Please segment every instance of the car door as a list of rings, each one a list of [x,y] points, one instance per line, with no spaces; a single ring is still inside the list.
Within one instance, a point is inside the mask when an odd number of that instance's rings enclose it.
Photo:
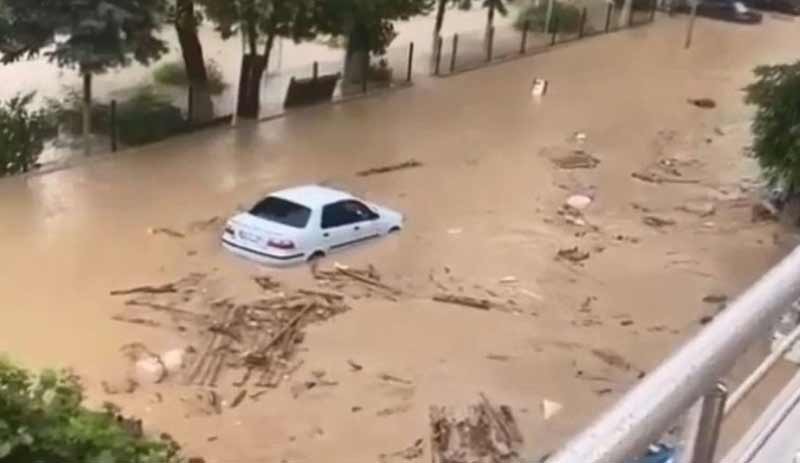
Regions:
[[[348,245],[355,244],[379,236],[375,226],[377,215],[362,202],[355,200],[344,200],[325,205],[322,210],[321,227],[323,241],[331,251]]]

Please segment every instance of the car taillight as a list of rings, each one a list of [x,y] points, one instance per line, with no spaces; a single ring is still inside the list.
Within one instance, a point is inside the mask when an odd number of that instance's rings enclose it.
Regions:
[[[295,249],[295,243],[289,240],[273,239],[269,239],[267,245],[270,247],[287,250]]]

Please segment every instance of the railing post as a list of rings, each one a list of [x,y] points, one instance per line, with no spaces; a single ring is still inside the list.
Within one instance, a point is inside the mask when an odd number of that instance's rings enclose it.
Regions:
[[[525,54],[527,50],[527,46],[528,32],[530,25],[529,19],[528,21],[527,19],[524,23],[522,35],[521,40],[520,50],[520,54]]]
[[[552,46],[556,44],[558,31],[559,27],[559,18],[558,16],[554,16],[552,20],[551,41],[550,45]]]
[[[635,0],[631,0],[630,8],[628,12],[627,25],[628,28],[631,28],[633,25],[633,20],[635,8],[634,7]]]
[[[368,91],[368,83],[370,67],[370,56],[369,51],[366,51],[364,55],[363,64],[362,63],[363,68],[362,85],[362,93],[366,94]]]
[[[579,38],[582,38],[584,35],[584,31],[587,14],[587,9],[588,8],[584,7],[581,11],[581,13],[579,25]]]
[[[689,49],[691,45],[693,36],[693,32],[695,21],[697,14],[697,7],[700,0],[692,0],[691,16],[688,23],[686,37],[684,47],[685,49]]]
[[[188,92],[187,99],[188,97],[187,106],[187,121],[190,126],[193,122],[194,110],[195,110],[194,105],[194,93],[193,86],[190,84],[188,87]]]
[[[112,152],[116,152],[118,148],[118,144],[117,117],[117,101],[112,99],[110,107],[110,127],[111,149]]]
[[[313,80],[317,80],[319,76],[319,65],[317,61],[315,61],[313,62],[312,71],[312,76]]]
[[[414,42],[410,42],[409,46],[408,57],[407,74],[406,78],[407,82],[411,82],[412,80],[413,61],[414,57]]]
[[[434,69],[434,75],[439,76],[440,74],[440,69],[442,53],[443,40],[441,36],[438,36],[436,43],[436,53]]]
[[[457,59],[458,47],[459,37],[457,33],[453,35],[450,65],[450,73],[452,74],[455,70]]]
[[[608,33],[610,29],[611,17],[613,11],[614,5],[613,3],[609,3],[607,6],[606,18],[605,25],[604,29],[606,33]]]
[[[701,398],[690,411],[684,446],[679,452],[677,463],[709,463],[713,461],[717,446],[721,426],[724,415],[725,404],[728,393],[726,386],[721,382],[716,384],[713,390]]]
[[[491,63],[493,56],[493,52],[494,40],[495,30],[494,25],[488,29],[487,46],[487,52],[486,61]]]

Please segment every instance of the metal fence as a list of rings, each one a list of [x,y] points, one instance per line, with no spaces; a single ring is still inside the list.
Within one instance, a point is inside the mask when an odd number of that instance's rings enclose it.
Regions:
[[[379,91],[405,86],[412,83],[414,72],[413,66],[415,49],[413,43],[394,44],[381,55],[355,55],[347,59],[342,49],[342,59],[314,61],[301,66],[273,71],[268,74],[262,83],[260,118],[270,118],[283,114],[286,110],[294,107],[341,101]]]
[[[615,405],[550,459],[547,463],[623,463],[637,461],[647,446],[657,441],[673,426],[683,420],[687,423],[685,437],[677,455],[676,463],[713,463],[721,423],[725,414],[748,392],[774,361],[769,358],[729,396],[720,382],[723,375],[727,374],[745,350],[761,337],[766,335],[781,315],[785,314],[800,297],[800,246],[737,299],[707,327],[677,351],[630,391]],[[778,404],[776,416],[769,416],[763,429],[756,429],[755,435],[760,439],[786,412],[785,404]],[[800,330],[796,330],[777,351],[783,349],[800,335]],[[750,460],[725,456],[725,463],[739,463]],[[743,442],[737,447],[747,449],[753,447],[752,442]],[[795,397],[799,391],[795,389],[790,396]]]
[[[656,0],[631,0],[630,5],[630,12],[627,16],[622,14],[624,7],[624,1],[610,2],[603,0],[584,0],[576,3],[572,2],[569,7],[577,9],[579,15],[567,24],[559,24],[559,16],[553,15],[549,24],[537,26],[529,21],[518,21],[509,26],[493,27],[478,31],[461,32],[445,37],[439,37],[434,47],[430,73],[436,76],[443,76],[480,67],[493,62],[536,53],[556,45],[623,29],[644,25],[653,22],[656,8]],[[560,5],[556,1],[555,8]]]

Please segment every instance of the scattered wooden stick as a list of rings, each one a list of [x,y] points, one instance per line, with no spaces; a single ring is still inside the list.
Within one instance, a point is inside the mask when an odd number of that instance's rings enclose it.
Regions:
[[[304,295],[313,296],[317,296],[332,300],[341,301],[346,297],[343,294],[339,293],[317,290],[301,289],[297,292]]]
[[[203,369],[206,363],[208,358],[215,346],[219,335],[218,333],[213,333],[211,338],[204,349],[202,353],[193,366],[188,375],[186,381],[187,384],[192,384]],[[223,323],[226,323],[235,309],[234,307],[228,307],[223,317]]]
[[[247,390],[242,388],[236,396],[235,396],[230,405],[230,408],[236,408],[243,401],[247,394]]]
[[[402,294],[402,291],[370,278],[361,275],[348,269],[341,267],[337,267],[338,272],[353,279],[361,282],[387,291],[393,294],[398,295]]]
[[[185,235],[183,233],[164,227],[157,228],[153,228],[148,231],[153,235],[160,234],[164,234],[173,238],[185,238]]]
[[[489,300],[483,299],[479,299],[467,296],[462,296],[450,294],[440,294],[434,296],[432,300],[439,302],[451,304],[460,305],[483,310],[491,310],[492,304]]]
[[[355,373],[356,372],[363,370],[363,366],[359,364],[352,360],[348,359],[347,363]]]
[[[402,383],[400,384],[412,385],[413,381],[408,380],[384,373],[382,373],[377,377],[380,379],[384,381]]]
[[[696,184],[701,182],[699,180],[691,179],[682,179],[670,178],[659,175],[637,172],[635,172],[630,175],[636,179],[645,182],[659,184],[663,183],[686,184]]]
[[[274,345],[278,341],[297,323],[316,306],[314,303],[310,303],[303,309],[291,320],[265,345],[257,351],[261,353],[264,353]]]
[[[504,435],[507,442],[513,442],[514,440],[511,432],[507,426],[504,420],[500,418],[499,413],[493,406],[486,395],[482,392],[479,394],[484,409]]]
[[[142,301],[134,300],[125,301],[125,305],[130,306],[144,307],[163,312],[167,312],[189,317],[200,318],[207,318],[207,315],[201,314],[186,310],[164,305]]]
[[[112,320],[126,323],[135,324],[141,325],[149,327],[157,327],[162,326],[158,322],[149,319],[134,317],[128,317],[121,315],[115,315],[111,316]]]
[[[399,164],[373,168],[359,172],[355,175],[363,177],[378,174],[386,173],[398,170],[410,168],[414,168],[422,166],[423,164],[413,159]]]
[[[271,277],[267,276],[261,276],[259,277],[254,277],[253,280],[261,289],[267,291],[277,289],[282,285],[278,282],[274,281]]]
[[[225,362],[229,350],[227,346],[221,350],[223,351],[217,355],[218,359],[217,363],[208,381],[208,385],[212,387],[216,387],[217,383]]]
[[[224,325],[212,325],[208,330],[213,333],[224,335],[238,342],[242,342],[241,336],[230,328]]]
[[[114,296],[123,295],[128,295],[138,293],[158,294],[171,293],[176,293],[177,289],[174,283],[171,283],[158,286],[152,286],[148,285],[136,287],[128,289],[120,290],[114,290],[110,291],[110,295]]]

